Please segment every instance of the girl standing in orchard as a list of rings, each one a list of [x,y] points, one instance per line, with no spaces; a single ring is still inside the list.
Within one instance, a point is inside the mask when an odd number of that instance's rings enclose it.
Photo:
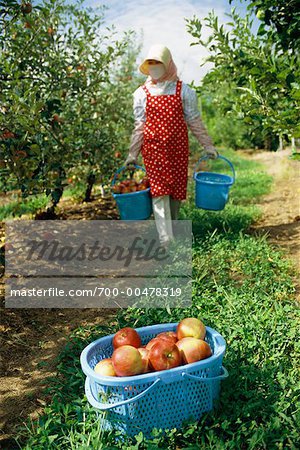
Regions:
[[[136,164],[138,156],[141,152],[150,184],[154,217],[161,244],[167,244],[173,237],[172,220],[177,220],[181,201],[186,199],[189,151],[188,138],[188,127],[203,147],[207,156],[214,159],[218,154],[206,130],[200,117],[196,92],[178,78],[176,68],[169,49],[162,45],[154,45],[150,49],[146,58],[139,67],[141,73],[148,76],[147,81],[134,92],[134,109],[135,125],[132,135],[129,153],[124,165]]]

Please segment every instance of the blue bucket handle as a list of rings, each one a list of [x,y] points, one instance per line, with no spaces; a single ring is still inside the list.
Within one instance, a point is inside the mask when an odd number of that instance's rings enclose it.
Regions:
[[[120,172],[128,168],[127,166],[122,166],[121,168],[117,170],[112,181],[111,186],[114,186],[115,182],[116,182],[117,176]],[[143,167],[133,163],[132,165],[136,166],[134,167],[142,170],[145,172],[146,172],[145,168],[143,168]]]
[[[111,403],[102,403],[95,399],[95,398],[90,388],[89,378],[87,377],[85,381],[85,392],[88,400],[91,404],[94,407],[103,411],[111,409],[128,404],[134,402],[143,397],[148,393],[153,390],[157,388],[158,384],[161,383],[161,379],[157,378],[150,386],[139,394],[133,397],[113,404]]]
[[[215,377],[206,378],[200,377],[184,372],[182,373],[182,377],[191,379],[195,381],[198,381],[206,383],[210,383],[210,382],[218,380],[222,380],[228,377],[228,375],[229,375],[227,370],[223,365],[222,367],[222,373],[219,375]]]
[[[216,159],[221,159],[228,163],[228,164],[230,167],[233,174],[233,184],[235,181],[235,171],[232,163],[226,157],[219,155],[218,155]],[[194,170],[193,178],[196,179],[196,173],[197,173],[195,169],[196,169],[197,165],[203,160],[211,159],[207,156],[205,155],[201,157],[200,158],[196,164]]]

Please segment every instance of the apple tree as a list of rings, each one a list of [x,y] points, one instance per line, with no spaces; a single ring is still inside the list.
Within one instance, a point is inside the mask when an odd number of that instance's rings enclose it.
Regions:
[[[116,83],[113,70],[128,56],[128,48],[134,55],[138,52],[132,32],[126,33],[122,39],[116,39],[114,28],[109,29],[104,26],[104,10],[83,7],[81,0],[72,5],[63,0],[46,0],[38,4],[25,3],[19,4],[12,0],[6,3],[0,42],[2,52],[0,56],[0,80],[1,84],[0,99],[0,166],[1,186],[3,190],[20,189],[23,197],[44,192],[50,197],[52,204],[49,211],[53,212],[62,195],[68,173],[75,168],[79,169],[81,178],[87,177],[88,188],[97,175],[107,180],[115,163],[112,150],[118,141],[118,133],[129,117],[127,105],[131,102],[129,85],[133,82],[129,77]]]
[[[277,49],[281,48],[282,50],[300,54],[299,53],[300,45],[300,19],[299,0],[247,0],[248,5],[248,9],[255,12],[257,18],[262,22],[261,27],[261,33],[264,29],[265,33],[272,35],[272,40],[276,43]],[[234,0],[229,0],[229,3],[233,3]]]
[[[253,131],[258,130],[267,140],[272,136],[299,136],[300,131],[299,120],[299,110],[300,86],[297,80],[300,76],[299,58],[297,54],[278,51],[271,34],[265,33],[259,28],[256,34],[252,29],[253,19],[250,13],[243,18],[232,9],[229,22],[225,25],[220,23],[214,12],[210,12],[202,22],[196,17],[186,21],[188,30],[195,40],[191,45],[201,45],[208,49],[209,55],[205,62],[212,62],[215,67],[204,77],[202,88],[216,96],[218,107],[222,114],[240,120]],[[202,39],[203,29],[203,23],[210,29],[210,34],[207,40]],[[222,93],[223,89],[233,93],[225,98]]]

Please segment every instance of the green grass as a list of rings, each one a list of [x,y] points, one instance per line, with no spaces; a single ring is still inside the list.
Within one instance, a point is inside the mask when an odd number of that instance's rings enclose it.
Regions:
[[[46,195],[40,195],[38,196],[33,196],[21,202],[19,201],[12,201],[6,205],[0,206],[0,220],[4,220],[13,219],[21,216],[24,214],[34,213],[38,210],[47,206],[48,200]]]
[[[58,377],[49,380],[48,392],[52,399],[39,420],[21,431],[18,440],[21,448],[28,450],[53,449],[65,450],[136,449],[185,449],[194,450],[245,449],[249,450],[296,449],[299,441],[299,372],[297,364],[300,347],[298,336],[299,310],[295,307],[294,296],[295,290],[292,279],[293,271],[289,261],[267,243],[266,238],[247,235],[247,228],[260,214],[252,202],[270,189],[270,179],[257,164],[239,158],[231,153],[226,153],[234,161],[239,179],[232,191],[230,202],[222,213],[205,212],[194,208],[192,199],[182,209],[181,218],[192,218],[195,238],[193,250],[193,293],[192,306],[185,309],[152,309],[144,310],[132,308],[120,311],[116,318],[116,323],[109,326],[81,327],[71,334],[68,344],[58,358]],[[141,433],[136,439],[118,439],[118,432],[104,432],[94,410],[88,404],[84,395],[84,376],[80,368],[79,355],[87,344],[124,326],[138,326],[177,321],[186,316],[197,316],[224,336],[227,346],[224,363],[230,375],[222,384],[219,404],[213,412],[206,414],[197,422],[190,422],[180,430],[170,430],[165,437],[157,437],[151,441],[144,438]]]
[[[298,152],[294,151],[289,157],[289,158],[295,160],[299,160],[300,162],[300,152]]]
[[[76,184],[67,186],[65,190],[64,189],[63,197],[66,198],[73,198],[76,200],[78,200],[84,197],[85,190],[86,188],[86,184],[81,182],[77,182]]]
[[[12,201],[6,205],[0,205],[0,220],[7,220],[16,218],[20,217],[24,214],[35,214],[38,210],[43,209],[49,204],[49,198],[44,194],[40,194],[38,195],[31,196],[21,201]],[[84,191],[85,187],[83,183],[77,183],[79,184],[68,186],[63,193],[63,198],[73,198],[74,200],[78,200],[84,196]]]

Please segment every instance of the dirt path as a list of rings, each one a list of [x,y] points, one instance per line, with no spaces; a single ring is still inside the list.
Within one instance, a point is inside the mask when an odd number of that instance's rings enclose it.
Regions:
[[[257,232],[267,234],[268,238],[271,243],[284,249],[286,253],[294,262],[300,272],[300,161],[289,159],[290,149],[278,152],[257,152],[250,155],[249,152],[240,152],[245,156],[262,163],[265,167],[266,171],[274,178],[274,182],[272,192],[263,198],[258,204],[263,213],[262,218],[256,223],[251,228]]]
[[[41,412],[47,400],[43,395],[42,390],[47,381],[47,377],[55,375],[55,359],[67,340],[71,330],[80,326],[99,324],[113,321],[116,310],[99,310],[89,309],[83,310],[57,309],[47,310],[43,309],[35,310],[10,310],[2,308],[2,321],[1,330],[2,334],[1,351],[3,363],[2,377],[0,383],[0,392],[2,399],[2,416],[0,424],[3,431],[0,435],[0,447],[6,450],[16,448],[13,439],[16,427],[29,417],[34,418]],[[300,255],[300,206],[299,202],[300,184],[300,162],[288,160],[289,151],[277,153],[242,151],[242,155],[261,162],[265,165],[266,169],[274,178],[273,191],[258,203],[263,212],[263,218],[252,227],[252,233],[268,233],[270,242],[285,249],[288,256],[292,258],[299,269]],[[85,219],[89,220],[114,219],[118,217],[114,204],[109,198],[103,200],[99,195],[93,202],[85,204],[76,204],[70,199],[63,200],[60,207],[61,219]],[[4,299],[4,291],[0,284],[0,298]]]

